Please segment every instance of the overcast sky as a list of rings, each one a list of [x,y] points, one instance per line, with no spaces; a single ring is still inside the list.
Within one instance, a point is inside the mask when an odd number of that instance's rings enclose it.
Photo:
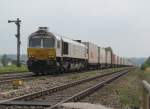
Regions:
[[[21,49],[21,53],[26,55],[27,42],[27,38],[32,32],[36,31],[39,26],[45,26],[49,27],[49,30],[58,34],[70,37],[74,39],[80,39],[84,41],[90,41],[104,47],[107,46],[111,46],[116,54],[127,57],[146,57],[150,55],[150,8],[149,3],[150,5],[150,0],[0,0],[0,54],[7,53],[11,53],[16,54],[16,39],[14,35],[16,32],[16,24],[8,24],[7,21],[9,19],[15,19],[18,17],[22,19],[21,28],[21,42],[22,40]]]

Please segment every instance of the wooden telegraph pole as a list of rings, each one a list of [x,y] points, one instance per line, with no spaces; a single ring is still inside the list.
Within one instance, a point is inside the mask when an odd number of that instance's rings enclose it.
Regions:
[[[20,27],[21,19],[20,21],[18,17],[17,20],[8,20],[8,23],[15,23],[17,27],[17,34],[15,35],[17,39],[17,67],[20,67],[21,66],[20,61],[20,47],[21,43],[20,38]]]

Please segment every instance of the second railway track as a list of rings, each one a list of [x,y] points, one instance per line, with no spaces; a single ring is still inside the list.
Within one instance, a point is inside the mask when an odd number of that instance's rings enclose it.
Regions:
[[[14,81],[12,80],[22,79],[20,80],[24,80],[28,79],[26,80],[33,78],[42,76],[43,75],[38,75],[40,76],[33,74],[35,73],[29,72],[25,72],[27,73],[18,73],[14,74],[16,73],[12,74],[6,74],[0,75],[0,84],[4,83],[8,83]],[[64,74],[56,74],[59,75],[66,75]],[[107,70],[111,70],[112,69],[108,69]],[[75,73],[77,72],[73,72],[71,73]],[[49,75],[47,76],[51,76],[53,75]],[[101,71],[105,71],[106,69],[104,70]],[[85,70],[84,72],[86,72]],[[54,74],[54,76],[55,76],[55,75]]]
[[[49,107],[51,109],[55,108],[61,104],[65,102],[72,101],[77,101],[93,92],[104,85],[104,84],[108,83],[125,74],[130,70],[120,70],[122,71],[118,71],[107,74],[97,76],[90,78],[79,80],[78,81],[66,84],[52,88],[42,91],[30,94],[29,94],[11,99],[3,101],[0,103],[0,107],[3,109],[17,109],[19,105],[20,108],[21,106],[21,109],[25,108],[26,109],[32,108],[38,109],[38,108],[40,109]]]
[[[21,80],[25,79],[28,79],[32,77],[36,77],[35,76],[34,74],[30,72],[25,72],[27,73],[17,74],[10,74],[0,75],[0,84],[13,81],[14,80],[19,79],[23,79]]]

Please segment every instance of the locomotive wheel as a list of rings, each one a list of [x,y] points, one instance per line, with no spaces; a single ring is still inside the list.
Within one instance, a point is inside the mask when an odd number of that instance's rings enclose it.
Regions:
[[[39,76],[40,74],[40,72],[36,71],[33,73],[37,75],[35,76]]]
[[[62,67],[60,67],[59,70],[60,73],[65,73],[65,69]]]

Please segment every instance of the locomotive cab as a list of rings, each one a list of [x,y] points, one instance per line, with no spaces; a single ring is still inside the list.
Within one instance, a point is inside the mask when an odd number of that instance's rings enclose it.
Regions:
[[[53,59],[55,59],[55,39],[51,37],[41,36],[35,36],[29,39],[29,41],[28,54],[29,52],[29,58],[36,58],[40,60]]]
[[[27,60],[28,69],[33,72],[37,74],[39,73],[43,73],[46,72],[51,69],[55,67],[56,65],[56,39],[54,35],[52,33],[48,32],[46,27],[40,27],[39,30],[34,33],[31,34],[28,39],[28,50],[27,48],[28,56],[28,62]]]

